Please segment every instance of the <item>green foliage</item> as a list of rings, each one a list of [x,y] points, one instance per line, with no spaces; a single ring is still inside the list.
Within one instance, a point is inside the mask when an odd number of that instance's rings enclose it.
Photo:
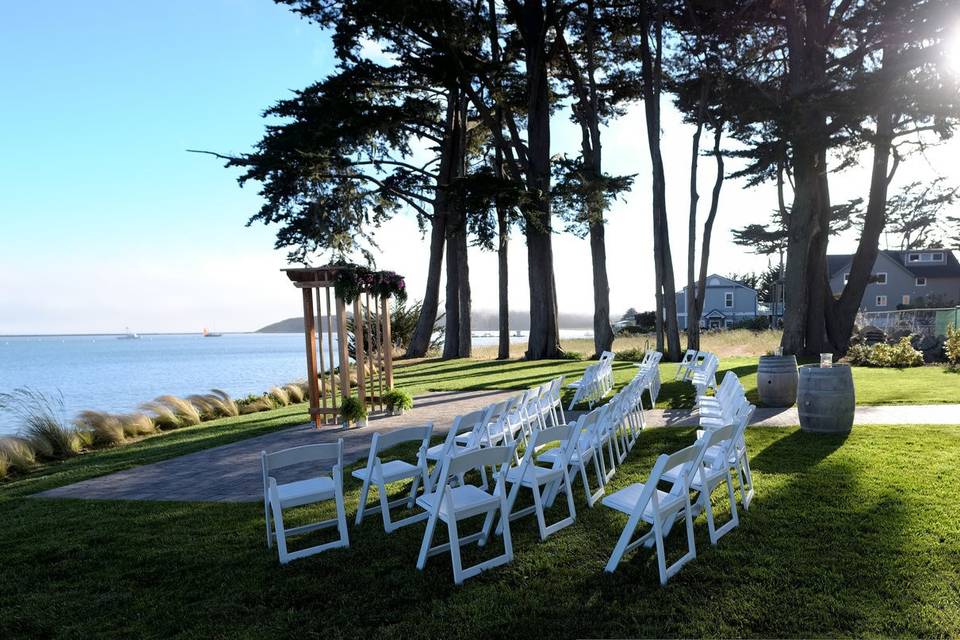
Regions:
[[[864,344],[851,344],[847,351],[846,357],[850,363],[855,366],[864,366],[868,365],[871,352],[871,347]]]
[[[343,399],[340,409],[340,414],[344,421],[354,423],[367,417],[368,413],[365,404],[360,402],[358,398],[353,395]]]
[[[894,345],[883,343],[878,343],[871,348],[868,362],[871,366],[897,368],[913,367],[923,365],[923,353],[913,348],[909,336],[904,336]]]
[[[954,327],[951,322],[947,327],[944,345],[944,351],[948,362],[951,368],[956,368],[960,367],[960,329]]]
[[[769,318],[765,316],[757,316],[757,317],[746,319],[735,323],[728,329],[744,329],[752,331],[765,331],[770,329],[770,325]]]
[[[645,350],[638,348],[631,348],[618,351],[615,352],[615,360],[618,360],[630,362],[641,362],[645,355]]]
[[[389,410],[407,410],[413,408],[413,397],[406,391],[401,389],[393,388],[386,392],[383,397],[383,400]]]
[[[583,360],[585,356],[582,352],[574,351],[564,351],[560,359],[567,360],[578,361]]]
[[[0,450],[0,478],[3,478],[7,476],[9,472],[10,465],[9,461],[4,453]]]

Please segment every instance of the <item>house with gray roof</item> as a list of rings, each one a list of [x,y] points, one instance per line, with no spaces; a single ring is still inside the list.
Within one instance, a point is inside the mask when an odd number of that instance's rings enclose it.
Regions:
[[[707,329],[728,328],[740,322],[756,318],[758,314],[758,295],[756,290],[723,276],[713,274],[706,278],[703,312],[700,319],[700,327]],[[686,304],[687,286],[677,293],[676,298],[678,323],[681,330],[687,330],[687,309]]]
[[[861,303],[861,311],[891,311],[900,308],[927,307],[951,307],[960,303],[960,263],[950,249],[928,249],[903,251],[883,250],[879,252]],[[830,286],[835,296],[839,296],[848,278],[853,256],[849,255],[827,255]]]

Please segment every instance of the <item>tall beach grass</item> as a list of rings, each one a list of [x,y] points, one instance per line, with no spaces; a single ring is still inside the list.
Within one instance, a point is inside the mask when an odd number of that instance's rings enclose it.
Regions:
[[[27,387],[20,387],[9,393],[0,393],[0,410],[11,415],[18,424],[20,436],[28,441],[35,452],[48,459],[63,459],[79,452],[80,444],[76,431],[69,426],[64,419],[63,401],[60,393],[48,395]]]

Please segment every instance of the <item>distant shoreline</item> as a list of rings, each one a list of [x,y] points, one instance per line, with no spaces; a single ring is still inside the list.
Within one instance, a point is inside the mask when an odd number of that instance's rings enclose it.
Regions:
[[[122,332],[116,332],[112,333],[48,333],[26,334],[0,334],[0,338],[60,337],[108,337],[123,336],[128,334]],[[203,334],[199,332],[138,332],[138,336],[187,336],[191,335],[202,336]],[[218,332],[224,335],[240,335],[258,333],[254,331],[232,331],[228,332]]]

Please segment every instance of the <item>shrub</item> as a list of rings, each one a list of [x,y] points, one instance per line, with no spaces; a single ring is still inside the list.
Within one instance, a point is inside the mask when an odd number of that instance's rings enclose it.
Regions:
[[[568,360],[579,361],[584,359],[584,355],[582,352],[572,351],[564,351],[561,359]]]
[[[151,401],[141,405],[142,409],[150,413],[150,417],[158,429],[165,431],[179,428],[182,424],[180,419],[168,406],[161,402],[157,401]]]
[[[960,367],[960,329],[955,328],[952,323],[947,326],[944,350],[948,363],[951,368],[956,368]]]
[[[275,408],[275,406],[272,399],[266,396],[251,396],[246,398],[239,407],[240,414],[245,415],[253,413],[271,410]]]
[[[0,438],[0,453],[7,462],[8,470],[14,470],[23,472],[28,470],[36,463],[36,454],[30,442],[23,438],[12,436]]]
[[[868,364],[871,352],[871,348],[869,346],[862,344],[854,344],[849,347],[846,354],[846,357],[852,365],[859,366],[864,366]]]
[[[733,324],[729,329],[744,329],[752,331],[764,331],[770,329],[770,325],[769,318],[765,316],[756,316],[756,317],[740,321]]]
[[[413,408],[413,398],[409,393],[403,390],[394,388],[386,392],[382,398],[389,411],[400,410],[407,410]]]
[[[279,406],[286,406],[290,404],[290,398],[288,392],[284,389],[276,386],[271,388],[268,392],[269,397]]]
[[[201,424],[201,417],[199,412],[195,406],[188,401],[171,395],[164,395],[159,397],[154,401],[166,406],[178,418],[180,426],[192,426]]]
[[[88,410],[80,413],[75,420],[75,424],[85,446],[115,446],[123,443],[125,439],[123,426],[116,416],[103,412]]]
[[[12,415],[19,424],[19,434],[30,442],[34,451],[47,458],[60,459],[74,455],[79,451],[80,443],[76,433],[63,419],[63,403],[61,394],[49,395],[23,386],[10,393],[0,394],[0,409]]]
[[[649,327],[636,325],[625,325],[616,330],[615,335],[620,336],[628,336],[641,335],[649,332]]]
[[[303,403],[305,395],[303,387],[300,384],[290,383],[281,388],[287,392],[290,402],[295,403]]]
[[[236,403],[227,392],[219,389],[212,389],[208,396],[216,405],[220,413],[225,417],[230,417],[239,415],[239,409]]]
[[[642,361],[645,355],[645,350],[638,348],[631,348],[615,352],[615,360],[635,362]]]
[[[364,403],[361,403],[359,399],[353,396],[344,398],[340,407],[340,414],[344,421],[349,422],[356,422],[367,417],[367,409]]]
[[[142,413],[136,413],[117,416],[123,428],[124,436],[130,438],[154,434],[157,430],[156,426],[149,416]]]
[[[894,345],[883,343],[876,344],[871,349],[868,362],[873,366],[898,368],[918,366],[923,365],[923,354],[912,347],[909,336],[904,336]]]
[[[0,478],[7,477],[9,470],[9,462],[5,455],[0,451]]]

